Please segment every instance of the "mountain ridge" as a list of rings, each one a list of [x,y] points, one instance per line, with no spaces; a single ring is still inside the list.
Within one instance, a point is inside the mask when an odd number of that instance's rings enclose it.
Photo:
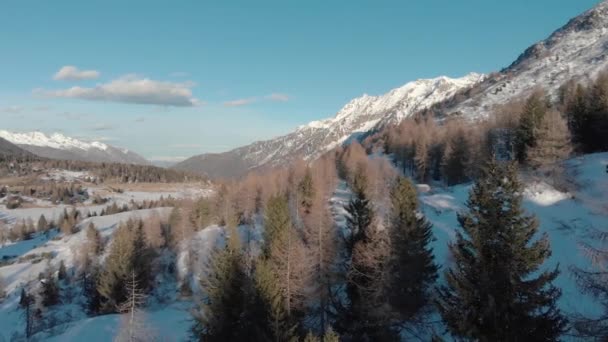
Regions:
[[[378,96],[363,95],[350,101],[332,118],[314,121],[298,127],[291,133],[268,140],[258,141],[223,153],[197,155],[177,164],[175,168],[195,172],[203,172],[213,177],[239,176],[254,168],[284,164],[296,158],[313,159],[330,149],[339,145],[353,136],[400,122],[404,118],[429,109],[437,116],[459,116],[472,120],[482,119],[489,116],[495,108],[522,97],[540,87],[553,97],[557,96],[560,87],[570,80],[592,78],[608,67],[608,0],[604,0],[593,8],[573,18],[546,38],[525,49],[513,63],[499,71],[486,75],[472,73],[460,79],[442,77],[426,80],[417,80]],[[428,84],[433,84],[432,91],[428,93]]]
[[[60,133],[47,134],[37,131],[20,133],[12,132],[5,130],[0,130],[0,137],[13,144],[25,150],[38,156],[52,159],[75,160],[98,162],[112,162],[130,164],[150,165],[150,162],[141,156],[127,149],[118,148],[98,141],[87,142],[70,137]]]

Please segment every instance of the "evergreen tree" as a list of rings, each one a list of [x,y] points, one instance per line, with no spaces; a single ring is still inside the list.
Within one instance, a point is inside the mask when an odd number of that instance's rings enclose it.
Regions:
[[[64,260],[61,260],[58,272],[58,280],[66,280],[68,276],[67,274],[67,270],[65,265]]]
[[[35,300],[32,295],[28,294],[24,287],[22,288],[20,297],[20,301],[19,303],[20,307],[23,311],[23,317],[25,321],[25,335],[28,340],[33,334],[34,332],[34,318],[35,320],[34,309]]]
[[[366,195],[367,181],[365,175],[361,172],[357,172],[353,187],[353,196],[349,202],[345,209],[348,214],[346,218],[349,236],[346,240],[347,253],[351,257],[355,243],[365,239],[373,219],[373,211],[372,206]]]
[[[391,192],[392,211],[390,226],[390,266],[388,288],[389,301],[393,309],[397,314],[397,318],[401,321],[411,321],[429,304],[430,296],[430,290],[437,277],[438,268],[434,261],[433,252],[429,245],[433,239],[431,225],[424,217],[417,214],[418,204],[416,189],[408,179],[401,177],[397,181]]]
[[[452,138],[449,143],[447,152],[445,158],[443,170],[445,180],[448,186],[464,183],[470,180],[467,172],[469,168],[471,151],[468,141],[463,130],[459,130]]]
[[[572,97],[566,104],[566,109],[568,120],[568,125],[572,134],[572,139],[574,143],[584,151],[587,150],[589,136],[588,133],[591,127],[589,127],[590,122],[589,117],[589,112],[587,102],[587,94],[586,90],[582,85],[578,84],[575,89]]]
[[[347,226],[349,233],[346,239],[346,259],[345,264],[347,271],[346,293],[348,304],[340,309],[337,325],[342,335],[354,341],[370,341],[379,340],[386,341],[397,340],[397,336],[391,331],[384,287],[384,276],[387,266],[388,237],[385,231],[378,230],[373,223],[373,210],[369,201],[366,197],[366,182],[359,172],[359,181],[355,183],[354,194],[346,209],[348,213],[347,218]]]
[[[41,281],[41,290],[40,295],[42,299],[42,304],[46,307],[54,306],[60,302],[60,298],[59,287],[57,281],[53,275],[53,273],[49,268],[45,273]]]
[[[44,215],[41,215],[38,221],[37,226],[37,231],[40,232],[44,232],[48,230],[49,229],[49,225]]]
[[[540,271],[542,264],[550,254],[549,240],[545,233],[540,239],[533,240],[539,228],[535,217],[526,215],[522,208],[522,188],[517,178],[515,164],[503,165],[491,160],[472,189],[467,203],[468,211],[457,215],[462,230],[457,232],[456,242],[449,246],[456,264],[446,272],[447,285],[440,287],[438,307],[442,317],[452,334],[457,338],[484,341],[555,341],[566,330],[566,320],[557,307],[556,303],[562,292],[551,284],[559,274],[558,268],[551,271]]]
[[[99,266],[95,264],[91,264],[89,267],[85,268],[85,272],[83,274],[82,284],[83,288],[83,293],[86,299],[85,304],[85,308],[86,312],[90,315],[98,314],[101,308],[102,301],[102,297],[98,289],[98,283],[100,275],[100,270]]]
[[[520,117],[519,125],[516,133],[515,154],[520,163],[526,163],[528,159],[528,149],[536,146],[537,141],[536,132],[537,127],[539,126],[548,108],[547,102],[543,93],[539,92],[536,92],[527,99]]]
[[[314,198],[315,192],[313,181],[312,173],[310,167],[307,167],[304,175],[300,182],[299,181],[297,192],[298,192],[299,204],[303,209],[306,214],[310,213]]]
[[[247,314],[249,303],[246,291],[248,284],[248,276],[244,269],[242,254],[237,230],[233,228],[230,232],[229,242],[222,250],[218,251],[212,256],[207,277],[201,279],[201,286],[205,294],[205,299],[192,314],[195,323],[191,330],[194,338],[201,341],[238,341],[251,340],[255,332],[251,327],[252,321]]]

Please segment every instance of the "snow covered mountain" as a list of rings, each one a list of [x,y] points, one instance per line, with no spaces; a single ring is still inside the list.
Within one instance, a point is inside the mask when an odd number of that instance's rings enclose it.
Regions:
[[[446,114],[457,113],[470,118],[486,117],[494,106],[506,103],[515,98],[524,96],[536,87],[546,90],[553,96],[557,96],[557,90],[566,82],[571,79],[583,80],[592,79],[601,71],[608,70],[608,1],[604,0],[590,10],[572,19],[564,26],[556,31],[548,38],[531,46],[508,67],[497,73],[491,75],[471,90],[468,97],[452,103],[446,107]]]
[[[15,133],[4,130],[0,130],[0,137],[21,148],[39,156],[53,159],[76,160],[103,162],[112,162],[134,164],[150,164],[147,160],[139,155],[126,149],[122,149],[99,142],[87,142],[72,138],[59,133],[55,133],[48,135],[41,132]]]
[[[483,80],[485,76],[474,72],[461,78],[454,79],[443,76],[432,79],[423,79],[410,82],[383,95],[377,96],[364,95],[349,102],[332,118],[313,122],[299,127],[290,134],[265,141],[260,141],[225,153],[215,154],[205,154],[188,159],[176,165],[175,168],[196,172],[203,172],[212,177],[220,177],[237,176],[252,168],[283,163],[299,157],[310,160],[339,145],[355,135],[367,132],[380,124],[397,123],[406,117],[451,97],[461,90],[470,87]]]
[[[0,138],[0,160],[4,157],[22,157],[33,156],[31,153],[2,138]]]
[[[175,165],[179,169],[206,173],[212,177],[238,176],[253,168],[284,163],[299,157],[311,160],[352,137],[389,123],[397,123],[404,118],[433,105],[440,115],[462,115],[473,120],[489,115],[494,107],[526,94],[539,86],[555,96],[560,86],[570,79],[593,78],[598,72],[606,69],[608,64],[608,1],[605,0],[592,9],[573,19],[545,40],[531,46],[510,66],[498,72],[485,76],[473,73],[459,79],[440,77],[434,79],[411,82],[380,96],[364,95],[351,101],[332,118],[313,122],[298,128],[290,134],[265,141],[261,141],[223,153],[198,155]]]

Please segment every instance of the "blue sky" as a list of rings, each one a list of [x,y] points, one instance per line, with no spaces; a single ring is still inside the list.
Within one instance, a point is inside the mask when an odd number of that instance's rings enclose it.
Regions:
[[[257,140],[283,134],[306,122],[331,116],[351,99],[364,93],[381,94],[412,80],[443,75],[459,77],[471,71],[487,73],[508,65],[529,45],[544,38],[571,18],[593,6],[598,0],[521,0],[499,1],[476,0],[346,1],[60,1],[24,1],[1,1],[0,9],[0,129],[23,131],[40,130],[46,132],[61,131],[69,135],[89,139],[101,139],[111,144],[129,148],[151,159],[178,158],[206,152],[219,152]]]

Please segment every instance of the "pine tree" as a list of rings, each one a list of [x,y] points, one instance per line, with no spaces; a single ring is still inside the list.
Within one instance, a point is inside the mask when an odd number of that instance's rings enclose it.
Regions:
[[[201,279],[201,286],[205,294],[205,299],[192,314],[195,323],[191,330],[193,337],[200,341],[239,341],[250,340],[255,333],[251,327],[252,321],[248,315],[249,298],[247,298],[248,276],[244,269],[242,254],[237,230],[233,228],[230,232],[228,244],[221,250],[214,253],[211,259],[207,276]]]
[[[57,281],[54,276],[52,270],[48,269],[41,280],[41,290],[40,294],[42,299],[42,304],[46,307],[54,306],[60,302],[60,296],[59,287]]]
[[[33,307],[35,303],[35,299],[32,295],[28,294],[24,287],[22,288],[19,303],[20,307],[23,311],[23,317],[25,321],[25,335],[28,340],[32,336],[34,332],[34,312]]]
[[[389,311],[383,284],[387,267],[388,236],[385,231],[378,230],[373,223],[373,210],[369,201],[366,197],[366,182],[361,178],[354,190],[353,197],[346,208],[347,212],[347,227],[349,234],[346,238],[346,295],[348,299],[347,305],[340,310],[337,325],[343,335],[355,341],[369,341],[380,340],[385,341],[396,340],[397,336],[391,331],[388,318]]]
[[[445,158],[443,170],[445,180],[448,186],[464,183],[470,180],[470,178],[467,173],[469,168],[471,151],[468,141],[463,130],[459,130],[452,138],[449,142],[448,150],[444,158]]]
[[[583,151],[587,150],[589,136],[588,133],[591,127],[589,127],[589,111],[587,101],[587,94],[586,90],[582,85],[578,84],[575,89],[572,97],[566,104],[566,109],[568,120],[568,125],[572,134],[572,141],[579,146]]]
[[[552,284],[559,273],[557,268],[551,271],[540,271],[542,264],[551,255],[547,234],[534,241],[539,225],[535,217],[526,215],[522,208],[521,186],[517,178],[516,168],[514,164],[503,166],[492,160],[484,170],[472,189],[467,203],[468,211],[457,215],[462,230],[457,232],[456,242],[449,246],[456,264],[446,272],[447,285],[440,287],[438,305],[442,318],[453,335],[457,338],[484,341],[555,341],[566,329],[566,320],[555,304],[562,292]]]
[[[102,297],[98,289],[98,285],[100,274],[100,268],[97,264],[91,263],[85,270],[83,274],[82,284],[83,288],[82,290],[84,295],[86,299],[84,308],[89,315],[94,315],[98,314],[101,308],[102,302]]]
[[[548,108],[547,102],[542,92],[534,92],[527,100],[520,118],[519,125],[517,129],[515,149],[516,156],[520,163],[526,163],[528,159],[528,149],[535,147],[537,142],[536,131],[537,128],[540,124]]]
[[[67,274],[67,270],[65,265],[64,260],[61,260],[58,272],[58,280],[66,280],[68,276]]]
[[[40,232],[44,232],[48,230],[49,229],[49,225],[44,215],[41,215],[38,221],[37,226],[37,231]]]
[[[430,291],[437,277],[438,268],[434,261],[433,252],[429,245],[433,239],[431,225],[423,216],[418,216],[418,203],[415,186],[407,179],[402,177],[397,180],[391,192],[392,211],[390,225],[390,266],[388,288],[389,301],[399,320],[407,322],[412,320],[426,308],[430,300]]]
[[[298,192],[299,204],[303,209],[306,214],[310,213],[314,198],[315,194],[315,191],[312,174],[310,167],[307,167],[304,175],[300,182],[299,181],[297,192]]]

